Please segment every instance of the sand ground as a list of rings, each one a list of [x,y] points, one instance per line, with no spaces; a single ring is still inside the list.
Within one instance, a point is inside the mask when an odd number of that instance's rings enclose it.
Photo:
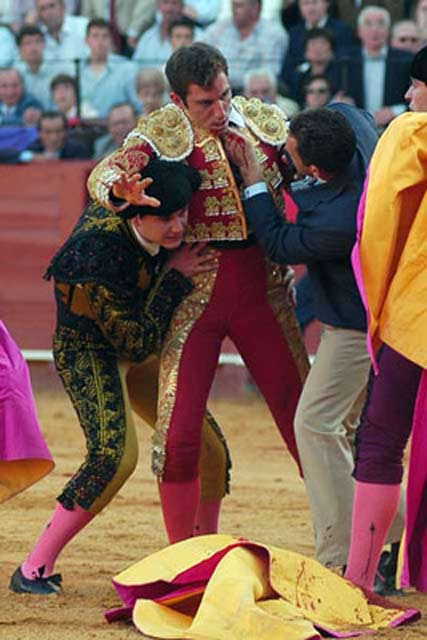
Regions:
[[[138,469],[109,507],[67,547],[56,567],[64,577],[64,596],[40,599],[11,593],[7,588],[9,577],[28,551],[51,513],[53,500],[82,459],[83,443],[72,407],[62,391],[43,390],[36,393],[40,418],[46,438],[56,459],[56,468],[49,476],[30,489],[1,507],[0,548],[0,640],[124,640],[141,637],[132,626],[124,623],[107,624],[102,616],[107,609],[121,604],[111,584],[111,578],[129,565],[166,544],[155,483],[149,469],[149,430],[140,422],[140,460]],[[312,555],[313,551],[310,517],[303,484],[297,476],[295,466],[283,449],[264,404],[257,396],[248,394],[231,400],[217,399],[210,406],[226,432],[233,458],[232,494],[225,499],[221,527],[222,532],[245,537]],[[427,617],[415,624],[395,630],[380,632],[375,637],[390,640],[420,640],[427,637]],[[427,614],[427,596],[413,593],[405,596],[405,604],[418,607]]]

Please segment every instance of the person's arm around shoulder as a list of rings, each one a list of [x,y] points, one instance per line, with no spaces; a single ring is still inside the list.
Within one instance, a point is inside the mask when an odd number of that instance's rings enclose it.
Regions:
[[[206,249],[205,244],[182,245],[184,246],[172,253],[150,288],[139,304],[135,306],[135,299],[130,292],[95,283],[86,284],[85,288],[89,303],[96,317],[98,326],[120,356],[129,360],[139,362],[158,350],[166,334],[175,309],[194,288],[192,276],[217,268],[219,252]]]

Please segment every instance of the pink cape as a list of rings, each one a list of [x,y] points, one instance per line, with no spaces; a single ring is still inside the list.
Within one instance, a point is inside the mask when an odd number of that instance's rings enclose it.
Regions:
[[[427,440],[427,371],[424,370],[419,387],[416,406],[414,415],[407,492],[407,503],[404,563],[401,580],[402,586],[414,586],[418,591],[427,592],[427,466],[426,462]]]
[[[37,417],[28,368],[26,363],[19,349],[8,332],[4,324],[0,320],[0,503],[23,490],[47,474],[54,466],[51,454],[43,438]]]

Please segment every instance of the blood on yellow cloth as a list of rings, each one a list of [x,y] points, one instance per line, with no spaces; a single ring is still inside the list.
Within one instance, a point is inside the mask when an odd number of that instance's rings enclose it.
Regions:
[[[192,640],[300,640],[320,639],[319,629],[326,631],[335,637],[348,637],[397,625],[420,616],[416,610],[406,611],[381,599],[370,602],[362,591],[343,578],[330,571],[314,560],[289,551],[223,535],[211,535],[189,539],[171,546],[146,558],[115,577],[114,584],[129,610],[133,609],[132,616],[135,626],[144,634],[154,638],[170,638]]]

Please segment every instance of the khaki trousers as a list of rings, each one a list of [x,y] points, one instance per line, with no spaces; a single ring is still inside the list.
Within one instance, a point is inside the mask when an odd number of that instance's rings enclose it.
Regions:
[[[350,541],[354,480],[352,475],[354,467],[354,439],[364,401],[370,366],[370,359],[367,351],[365,333],[349,329],[342,329],[324,326],[319,347],[315,360],[306,380],[296,412],[295,423],[296,438],[312,515],[315,540],[316,558],[326,566],[346,565]],[[400,540],[404,525],[404,508],[402,504],[389,536],[389,541]]]

